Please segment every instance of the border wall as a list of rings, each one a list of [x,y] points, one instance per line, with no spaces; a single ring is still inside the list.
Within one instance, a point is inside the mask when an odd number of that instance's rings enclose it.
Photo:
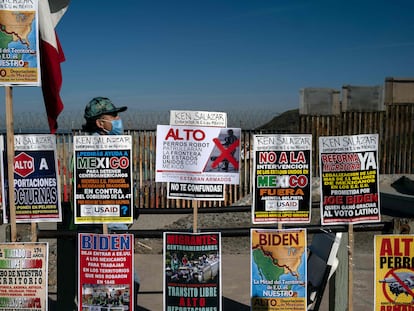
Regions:
[[[414,174],[414,79],[404,80],[387,79],[385,86],[365,87],[345,85],[342,91],[342,102],[339,103],[338,91],[330,89],[303,89],[301,97],[304,101],[298,115],[299,133],[311,133],[313,139],[312,162],[313,176],[319,176],[318,149],[318,137],[323,136],[332,136],[371,133],[378,133],[380,138],[379,154],[380,174]],[[140,209],[163,209],[192,208],[192,201],[184,199],[167,199],[167,183],[155,183],[156,141],[156,131],[132,130],[127,133],[133,136],[133,173],[135,202]],[[225,201],[199,201],[199,207],[223,207],[233,205],[248,205],[242,200],[251,194],[252,156],[253,135],[265,131],[242,131],[241,145],[240,185],[226,185]],[[73,151],[72,134],[58,134],[57,139],[59,165],[63,194],[63,202],[71,201],[71,173],[69,169]],[[267,133],[279,133],[277,129],[265,132]],[[369,109],[363,104],[368,102]]]

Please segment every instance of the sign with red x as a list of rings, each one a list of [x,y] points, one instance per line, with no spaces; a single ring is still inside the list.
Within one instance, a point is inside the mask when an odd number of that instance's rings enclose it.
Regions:
[[[223,161],[227,161],[231,163],[237,171],[239,164],[235,158],[234,155],[237,147],[239,147],[239,139],[237,139],[226,148],[221,142],[218,138],[214,138],[213,141],[218,149],[219,149],[221,153],[213,162],[211,167],[215,168]]]
[[[239,184],[240,147],[241,128],[235,128],[205,127],[172,125],[167,126],[163,125],[157,125],[156,182],[170,182],[178,184],[208,184],[212,185],[221,184]],[[204,187],[203,190],[207,191],[209,187]],[[201,190],[197,187],[197,191]]]

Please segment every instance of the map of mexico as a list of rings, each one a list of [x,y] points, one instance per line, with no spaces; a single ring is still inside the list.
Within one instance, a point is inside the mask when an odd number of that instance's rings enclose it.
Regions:
[[[37,25],[36,8],[34,4],[10,4],[0,1],[0,82],[7,83],[16,83],[38,85],[40,80],[38,66],[39,62]]]

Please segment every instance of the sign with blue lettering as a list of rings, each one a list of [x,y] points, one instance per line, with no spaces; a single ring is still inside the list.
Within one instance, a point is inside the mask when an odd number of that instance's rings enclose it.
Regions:
[[[133,223],[132,209],[133,203],[132,180],[132,166],[131,161],[132,139],[131,135],[103,136],[90,136],[74,136],[74,189],[75,223],[79,224],[102,223]]]
[[[134,300],[134,285],[133,281],[134,269],[134,236],[131,234],[88,234],[80,233],[78,236],[78,265],[79,285],[78,283],[79,310],[115,310],[115,308],[121,310],[133,310]]]

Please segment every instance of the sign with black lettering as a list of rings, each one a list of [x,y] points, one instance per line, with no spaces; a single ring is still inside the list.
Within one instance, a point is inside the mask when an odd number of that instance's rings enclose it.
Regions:
[[[271,311],[307,310],[307,237],[305,229],[298,229],[251,229],[251,310],[256,311],[268,310]]]
[[[200,111],[176,110],[170,110],[170,125],[196,126],[200,126],[207,127],[207,126],[214,127],[220,127],[224,128],[227,127],[227,114],[224,112]]]
[[[129,135],[87,135],[83,136],[74,136],[74,190],[75,224],[98,223],[133,223],[132,165],[131,161],[132,141],[132,137]]]
[[[239,184],[239,179],[240,147],[239,149],[241,129],[237,128],[233,129],[227,128],[180,126],[157,125],[156,158],[156,182],[196,183],[201,184]]]
[[[44,242],[27,242],[23,243],[0,243],[0,290],[1,294],[0,305],[0,310],[30,310],[43,311],[48,310],[48,243]]]
[[[222,310],[221,283],[221,237],[220,233],[184,233],[164,232],[164,239],[164,310]]]
[[[378,154],[378,134],[363,134],[359,135],[319,137],[320,188],[321,190],[321,224],[331,224],[363,223],[380,221],[379,183]]]
[[[414,234],[408,235],[376,235],[374,243],[374,257],[375,261],[374,272],[375,279],[374,284],[374,311],[401,310],[409,310],[413,308],[414,296]]]
[[[270,135],[254,135],[254,148],[253,182],[254,188],[252,210],[252,222],[256,224],[267,223],[294,222],[309,223],[311,216],[311,170],[312,166],[311,161],[312,135],[308,134],[274,134]]]
[[[201,200],[224,200],[224,184],[201,184],[185,183],[181,183],[169,182],[168,187],[167,198],[175,198]]]
[[[79,269],[78,274],[79,285],[78,283],[79,310],[111,310],[115,309],[124,310],[134,310],[134,290],[133,286],[134,264],[134,234],[88,234],[82,233],[78,235],[78,265]]]
[[[53,222],[62,221],[60,181],[58,171],[58,165],[56,151],[56,136],[49,134],[34,134],[32,135],[14,135],[14,142],[15,153],[14,160],[14,197],[16,220],[17,223],[37,222]],[[8,219],[8,210],[6,216]]]

